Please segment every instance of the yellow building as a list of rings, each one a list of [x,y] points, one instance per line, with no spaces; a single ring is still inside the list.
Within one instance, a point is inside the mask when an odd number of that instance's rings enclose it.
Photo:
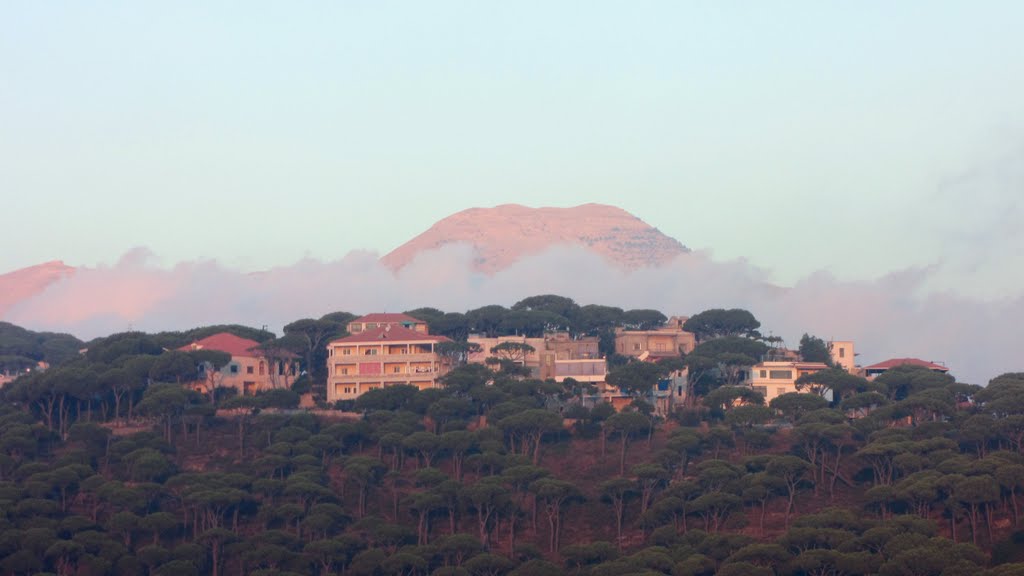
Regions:
[[[672,317],[665,325],[653,330],[626,330],[622,328],[616,328],[616,352],[621,355],[635,357],[677,356],[691,352],[694,348],[696,343],[694,334],[683,330],[682,326],[688,318],[684,317]]]
[[[450,369],[437,352],[436,346],[443,342],[450,342],[449,338],[427,334],[425,323],[422,330],[410,329],[398,323],[371,328],[366,327],[347,337],[335,340],[328,344],[328,367],[327,400],[332,403],[338,400],[354,399],[366,391],[391,385],[406,384],[422,389],[439,387],[438,379]]]
[[[857,372],[855,360],[854,342],[850,341],[829,341],[828,346],[833,364],[852,374]]]
[[[747,383],[756,391],[764,396],[766,404],[780,395],[793,392],[798,392],[795,385],[796,380],[805,375],[814,373],[829,368],[825,363],[780,360],[782,361],[764,361],[753,366],[750,372],[750,378]]]

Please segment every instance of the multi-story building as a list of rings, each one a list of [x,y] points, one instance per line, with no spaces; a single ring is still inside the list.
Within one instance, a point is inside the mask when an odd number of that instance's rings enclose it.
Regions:
[[[545,338],[530,338],[523,336],[511,336],[485,337],[473,334],[469,336],[468,343],[479,345],[479,351],[468,355],[468,362],[483,364],[489,358],[497,355],[491,350],[501,344],[507,343],[522,344],[529,347],[523,351],[521,357],[516,357],[515,361],[533,370],[540,366],[540,354],[545,348]]]
[[[509,358],[530,369],[532,376],[542,379],[559,379],[559,375],[566,376],[570,372],[578,369],[581,376],[594,377],[594,369],[588,367],[605,364],[599,353],[599,339],[595,337],[572,338],[568,332],[554,332],[545,334],[543,338],[529,338],[522,336],[483,337],[471,334],[468,341],[479,346],[480,351],[469,356],[468,361],[472,363],[484,363],[488,357],[507,356],[491,351],[496,347],[505,343],[524,344],[533,350],[525,349],[514,358]],[[584,360],[592,361],[588,363],[571,364],[571,362]],[[606,367],[601,370],[602,379]]]
[[[663,326],[652,330],[628,330],[621,328],[616,328],[616,352],[621,355],[634,357],[653,358],[671,356],[677,356],[691,352],[696,345],[695,334],[686,331],[682,328],[688,317],[673,316]]]
[[[428,328],[426,322],[404,314],[398,313],[372,313],[350,321],[347,326],[347,330],[349,334],[355,334],[366,331],[389,326],[395,327],[396,326],[416,331],[424,334],[428,333]]]
[[[830,352],[832,363],[852,374],[856,374],[857,370],[855,361],[854,342],[850,341],[831,341],[827,343]]]
[[[776,397],[788,393],[797,392],[796,381],[802,376],[815,373],[828,368],[826,364],[818,362],[806,362],[791,360],[767,360],[753,366],[750,371],[750,378],[746,383],[764,396],[766,404]]]
[[[271,352],[260,349],[260,343],[228,332],[221,332],[180,347],[180,351],[212,350],[228,353],[231,357],[231,361],[219,370],[207,369],[201,366],[200,379],[209,389],[217,387],[234,387],[240,394],[250,395],[263,390],[290,387],[299,374],[299,363],[296,354],[281,350]]]
[[[328,343],[328,367],[327,400],[332,403],[338,400],[354,399],[366,391],[392,385],[403,384],[412,385],[422,390],[439,386],[438,379],[449,371],[449,367],[437,351],[437,344],[451,341],[444,336],[430,335],[424,323],[422,330],[405,327],[401,322],[370,328],[365,325],[381,321],[365,320],[363,328],[348,336]],[[384,315],[371,315],[362,318],[378,318]]]

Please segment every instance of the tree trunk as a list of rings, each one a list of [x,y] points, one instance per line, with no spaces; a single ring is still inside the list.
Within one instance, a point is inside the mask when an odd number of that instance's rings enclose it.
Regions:
[[[620,476],[624,474],[625,458],[626,448],[628,437],[628,433],[627,435],[624,431],[621,442],[620,459]]]
[[[1011,490],[1011,507],[1012,511],[1013,523],[1015,529],[1019,524],[1019,511],[1016,498],[1016,492],[1015,488]]]
[[[624,511],[624,500],[620,499],[613,499],[613,509],[615,513],[616,527],[616,532],[617,536],[616,543],[619,550],[622,551],[622,527]]]

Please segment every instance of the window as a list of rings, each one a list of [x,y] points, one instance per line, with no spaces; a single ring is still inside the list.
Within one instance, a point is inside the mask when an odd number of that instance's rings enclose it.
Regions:
[[[759,394],[764,397],[767,397],[767,393],[768,391],[767,387],[761,386],[756,386],[752,389]]]
[[[767,378],[767,370],[760,370],[759,373],[759,377],[763,379],[766,378]]]
[[[640,351],[641,349],[641,345],[638,343],[634,343],[633,346],[633,350],[636,351]]]
[[[252,366],[247,366],[246,369],[246,373],[249,374],[253,374],[254,372],[254,367]]]
[[[787,392],[786,388],[782,387],[777,387],[776,390],[776,395],[779,396],[787,393]]]
[[[771,370],[769,375],[770,379],[792,379],[792,370]]]
[[[392,369],[392,373],[397,374],[401,373],[401,367],[399,366],[394,366]]]
[[[342,355],[351,355],[351,349],[349,348],[343,348],[342,351]]]
[[[660,342],[656,344],[656,351],[662,352],[666,351],[666,345],[663,343],[661,343]]]
[[[365,350],[364,354],[367,355],[377,355],[377,349],[372,348],[370,349]]]
[[[259,365],[259,375],[264,375],[266,370],[264,362],[260,362]]]
[[[342,375],[346,375],[349,374],[349,368],[347,367],[343,367],[339,370]]]
[[[845,358],[845,348],[841,347],[839,349],[839,357],[841,358]]]
[[[236,364],[232,364],[230,367],[230,373],[235,374],[237,374],[239,370],[239,366]]]

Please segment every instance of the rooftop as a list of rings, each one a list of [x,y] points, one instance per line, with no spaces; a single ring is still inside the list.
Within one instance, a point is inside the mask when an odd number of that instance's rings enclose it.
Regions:
[[[425,323],[423,321],[405,314],[399,313],[371,313],[355,319],[349,322],[360,323]]]
[[[895,358],[865,367],[864,370],[887,370],[899,366],[904,365],[921,366],[935,371],[948,372],[949,369],[944,365],[915,358]]]
[[[402,326],[394,325],[367,330],[342,338],[334,340],[330,343],[365,343],[386,341],[403,342],[447,342],[451,340],[446,337],[438,335],[431,335],[409,329]]]
[[[212,350],[224,352],[234,356],[242,356],[255,357],[263,355],[253,349],[259,347],[260,343],[256,341],[240,337],[228,332],[221,332],[193,342],[177,349],[181,351]]]

